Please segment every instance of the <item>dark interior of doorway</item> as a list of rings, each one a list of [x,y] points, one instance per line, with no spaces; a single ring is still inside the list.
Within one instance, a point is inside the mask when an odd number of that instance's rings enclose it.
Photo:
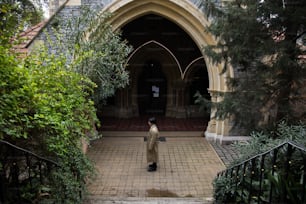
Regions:
[[[140,48],[138,52],[133,56],[129,62],[130,68],[131,85],[132,97],[124,101],[119,94],[108,99],[106,105],[109,111],[105,115],[101,114],[99,118],[103,129],[114,130],[147,130],[147,125],[146,121],[148,117],[153,115],[161,118],[160,121],[166,121],[161,124],[163,129],[168,130],[204,130],[209,118],[208,114],[186,115],[187,119],[165,118],[165,111],[163,104],[174,105],[180,105],[181,101],[175,101],[180,98],[175,95],[179,91],[172,89],[174,80],[177,80],[181,77],[175,75],[180,71],[177,67],[178,63],[182,69],[181,71],[186,73],[185,79],[188,84],[186,87],[186,92],[184,100],[187,103],[183,106],[189,107],[191,111],[196,112],[195,103],[194,93],[198,91],[204,95],[208,95],[208,77],[206,67],[204,60],[199,60],[193,64],[189,64],[203,55],[201,51],[187,32],[173,22],[164,17],[152,14],[148,14],[135,19],[122,27],[122,38],[126,40],[135,49]],[[162,70],[167,77],[162,87],[165,87],[165,95],[171,94],[176,98],[165,97],[163,102],[159,100],[159,105],[155,106],[153,113],[151,108],[147,107],[152,105],[149,98],[149,102],[138,103],[141,97],[149,97],[140,95],[152,94],[152,84],[147,83],[146,88],[143,86],[139,87],[138,84],[143,84],[144,78],[138,76],[148,74],[143,72],[144,67],[149,65],[148,60],[152,59],[162,64]],[[131,100],[135,100],[133,103],[135,110],[138,108],[140,112],[136,111],[127,115],[117,115],[117,108],[128,108],[127,113],[129,110]],[[155,78],[164,80],[163,73]],[[159,43],[158,44],[145,44],[152,41]],[[152,82],[153,77],[148,76],[147,80]],[[170,54],[176,57],[177,63],[170,56]],[[176,67],[169,71],[169,67]],[[206,118],[193,118],[202,116]],[[128,117],[128,119],[122,119],[122,117]],[[175,113],[172,117],[177,117]],[[197,71],[198,66],[201,70]],[[180,114],[178,117],[184,117]],[[108,118],[104,118],[107,114]],[[159,89],[160,93],[163,90]]]
[[[160,131],[205,131],[207,127],[208,122],[208,118],[172,118],[161,116],[156,116],[157,120],[157,124]],[[147,123],[149,116],[139,116],[141,117],[125,118],[105,117],[101,118],[101,124],[100,131],[148,131],[149,127]]]
[[[149,60],[144,64],[142,72],[138,79],[138,102],[139,114],[142,115],[152,114],[157,115],[164,115],[166,109],[167,87],[167,79],[162,71],[161,66],[159,62],[155,60]]]

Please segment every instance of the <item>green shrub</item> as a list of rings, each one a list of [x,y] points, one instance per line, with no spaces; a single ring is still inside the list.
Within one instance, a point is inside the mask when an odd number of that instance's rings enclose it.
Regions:
[[[302,190],[303,189],[304,163],[303,159],[306,155],[298,149],[290,153],[290,161],[288,167],[288,147],[285,145],[278,149],[276,158],[273,151],[265,156],[265,161],[263,167],[260,158],[244,164],[239,170],[236,168],[232,170],[232,175],[228,177],[222,175],[214,179],[214,195],[216,203],[228,203],[269,202],[271,185],[273,185],[272,198],[272,202],[282,202],[299,203],[303,201]],[[305,146],[306,138],[306,128],[304,124],[292,125],[288,125],[284,120],[278,124],[276,131],[258,132],[252,133],[251,139],[247,142],[234,144],[235,148],[239,148],[242,157],[235,161],[234,161],[232,165],[237,164],[259,154],[270,150],[275,147],[288,141],[292,141],[302,146]],[[272,166],[273,162],[273,158],[275,158],[275,166]],[[242,168],[246,169],[244,174]],[[289,165],[290,167],[290,171],[288,171]],[[262,178],[261,184],[260,182],[260,178]],[[259,197],[259,191],[261,194]]]
[[[44,49],[39,50],[39,52],[33,53],[24,59],[17,58],[16,54],[5,48],[0,45],[0,75],[1,79],[0,98],[0,138],[14,143],[38,154],[51,158],[59,163],[60,167],[47,179],[52,182],[47,186],[34,185],[37,192],[29,191],[25,184],[22,195],[25,200],[39,200],[37,191],[40,191],[42,187],[50,189],[48,200],[52,200],[56,203],[81,203],[81,196],[85,190],[85,182],[93,172],[93,168],[86,156],[82,153],[81,146],[81,138],[87,138],[94,125],[97,121],[94,105],[90,97],[95,86],[89,79],[73,71],[67,65],[64,57],[51,55]]]
[[[61,200],[61,203],[81,203],[81,196],[85,190],[85,180],[93,173],[93,168],[87,157],[82,153],[81,146],[81,138],[87,139],[88,132],[93,131],[93,126],[97,121],[94,104],[90,97],[96,85],[85,77],[73,71],[71,71],[64,58],[60,56],[53,56],[42,50],[39,52],[33,53],[25,63],[31,75],[29,81],[30,87],[33,92],[33,102],[35,109],[35,113],[32,118],[32,139],[38,143],[41,149],[43,146],[50,155],[56,158],[61,167],[58,171],[53,173],[52,196],[56,201]],[[35,149],[40,149],[36,145]]]
[[[32,101],[33,95],[31,90],[27,88],[28,78],[28,70],[24,69],[22,65],[20,65],[20,61],[15,55],[11,53],[10,49],[1,45],[0,46],[0,130],[0,139],[7,135],[16,138],[26,138],[28,134],[28,129],[31,125],[30,124],[30,111],[32,108]]]

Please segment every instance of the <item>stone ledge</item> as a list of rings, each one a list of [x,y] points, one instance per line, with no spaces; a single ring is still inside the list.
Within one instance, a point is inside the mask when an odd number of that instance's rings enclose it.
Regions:
[[[219,142],[221,144],[230,144],[234,142],[241,141],[246,141],[250,139],[252,137],[248,136],[228,136],[218,135],[214,133],[210,133],[206,131],[205,134],[206,140],[215,142]]]
[[[146,136],[148,135],[148,131],[101,131],[102,137],[141,137]],[[160,135],[158,136],[165,137],[203,137],[203,131],[160,131]]]
[[[213,198],[183,198],[153,197],[143,197],[145,198],[137,197],[123,197],[125,198],[119,197],[113,197],[93,196],[88,196],[86,200],[85,200],[87,204],[167,204],[209,204],[213,203]]]

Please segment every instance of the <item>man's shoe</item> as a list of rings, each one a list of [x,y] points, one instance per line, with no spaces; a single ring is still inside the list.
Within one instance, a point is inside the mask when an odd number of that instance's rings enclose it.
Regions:
[[[155,168],[151,166],[150,165],[147,171],[150,172],[156,171],[156,168]]]

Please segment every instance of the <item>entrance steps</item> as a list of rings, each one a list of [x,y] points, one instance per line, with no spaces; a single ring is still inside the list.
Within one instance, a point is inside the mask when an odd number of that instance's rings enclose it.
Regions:
[[[90,196],[85,200],[84,204],[212,204],[213,202],[212,198],[172,198],[164,197],[166,198],[160,197],[147,197],[143,198],[135,197],[128,197],[124,198],[116,197],[110,197],[94,196]]]
[[[142,137],[147,136],[148,132],[149,131],[101,131],[102,137]],[[161,131],[159,136],[162,137],[204,137],[204,132],[202,131]]]

